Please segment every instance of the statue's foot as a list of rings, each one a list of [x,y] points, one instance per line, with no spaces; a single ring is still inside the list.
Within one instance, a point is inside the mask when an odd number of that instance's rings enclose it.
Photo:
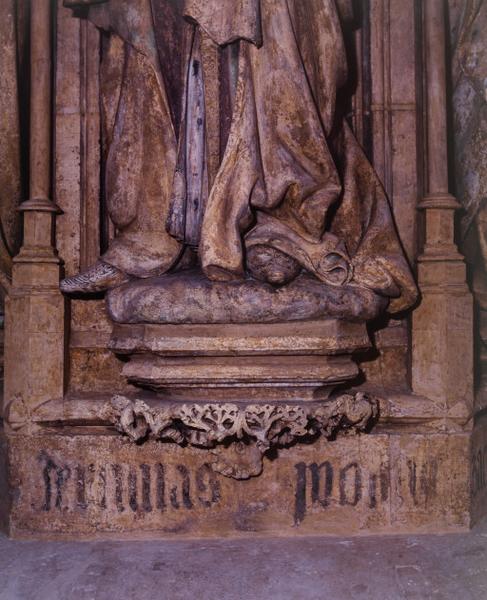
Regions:
[[[272,247],[258,244],[250,247],[247,251],[247,267],[250,274],[257,279],[276,286],[281,286],[293,280],[298,276],[302,269],[299,263],[291,257],[284,253]]]
[[[70,294],[82,294],[103,292],[127,282],[129,279],[125,273],[113,266],[103,262],[99,261],[86,270],[72,277],[65,278],[60,284],[60,288],[63,293]]]

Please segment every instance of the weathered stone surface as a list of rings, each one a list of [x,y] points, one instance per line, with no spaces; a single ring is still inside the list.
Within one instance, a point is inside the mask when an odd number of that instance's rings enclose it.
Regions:
[[[108,350],[86,347],[82,348],[71,348],[69,354],[70,361],[69,366],[70,379],[69,382],[69,391],[71,394],[88,393],[101,393],[106,392],[113,393],[117,392],[122,393],[129,391],[133,387],[128,384],[126,379],[122,374],[123,364]]]
[[[5,377],[4,414],[5,422],[11,429],[29,431],[33,426],[33,416],[37,409],[54,399],[62,399],[64,392],[65,301],[59,290],[60,261],[53,243],[54,237],[54,216],[59,210],[50,198],[52,162],[51,141],[52,127],[51,118],[52,106],[51,69],[52,51],[51,44],[52,4],[47,0],[31,3],[29,13],[31,36],[29,42],[31,67],[29,85],[31,93],[29,124],[30,145],[29,150],[29,197],[19,206],[24,222],[22,246],[13,261],[12,280],[6,307],[5,352]]]
[[[483,33],[487,26],[487,3],[481,0],[465,3],[458,0],[450,0],[452,57],[453,119],[455,170],[455,181],[458,197],[464,208],[461,231],[462,247],[470,267],[472,287],[477,306],[477,345],[478,351],[477,372],[478,391],[476,397],[478,411],[487,407],[487,134],[487,42]]]
[[[469,527],[470,466],[469,462],[470,434],[413,435],[406,433],[368,435],[282,449],[278,461],[266,457],[262,476],[239,482],[215,474],[208,465],[208,451],[152,442],[139,446],[110,435],[65,435],[14,436],[10,438],[10,480],[15,501],[11,518],[11,534],[18,537],[61,534],[67,536],[115,534],[119,536],[141,534],[158,537],[249,535],[259,533],[286,535],[460,530]]]
[[[338,319],[325,319],[314,321],[265,324],[260,323],[212,325],[153,325],[149,324],[129,325],[114,325],[110,347],[115,353],[122,354],[150,353],[163,356],[199,356],[292,355],[331,355],[348,354],[369,348],[370,342],[365,324],[349,322]]]
[[[10,427],[10,476],[13,495],[12,532],[16,535],[116,533],[122,535],[206,536],[257,533],[282,534],[462,529],[485,510],[484,428],[472,434],[470,297],[465,284],[465,268],[453,242],[455,204],[447,190],[443,23],[442,2],[432,2],[415,12],[412,2],[375,2],[356,37],[362,55],[363,139],[367,141],[366,121],[373,125],[373,153],[392,198],[400,232],[411,260],[419,243],[414,215],[418,189],[425,188],[425,244],[419,267],[423,302],[412,321],[412,354],[406,326],[386,328],[376,339],[381,361],[372,349],[363,356],[365,387],[372,381],[381,387],[381,418],[372,436],[296,445],[266,453],[263,474],[241,483],[213,474],[208,452],[216,451],[219,472],[242,472],[258,462],[237,444],[205,450],[159,443],[131,444],[112,434],[98,409],[114,391],[131,392],[121,372],[153,383],[156,403],[167,391],[163,386],[189,382],[215,406],[230,400],[254,405],[263,399],[255,379],[273,389],[274,401],[284,403],[287,384],[312,383],[308,400],[314,398],[316,384],[356,375],[357,367],[342,353],[365,348],[363,320],[411,305],[415,292],[382,188],[342,118],[349,90],[334,103],[336,92],[345,79],[341,31],[330,2],[320,15],[337,28],[325,32],[318,21],[304,18],[300,1],[261,0],[264,41],[276,41],[270,22],[279,17],[287,53],[275,53],[285,61],[299,59],[292,68],[273,69],[276,56],[244,39],[233,54],[191,23],[194,41],[177,54],[178,27],[167,27],[165,7],[179,4],[153,0],[157,19],[134,19],[124,2],[73,2],[87,5],[78,14],[118,16],[110,25],[93,19],[104,30],[101,72],[98,80],[98,31],[86,23],[75,25],[64,11],[58,21],[58,73],[49,73],[50,3],[39,0],[34,7],[32,123],[33,189],[25,216],[24,249],[17,259],[7,332],[7,420]],[[56,232],[69,275],[92,264],[98,254],[135,278],[174,269],[181,243],[189,243],[177,268],[200,264],[208,279],[186,272],[159,278],[157,294],[151,288],[155,280],[134,282],[110,293],[119,312],[135,316],[133,325],[117,324],[110,343],[111,327],[99,301],[73,301],[71,319],[58,291],[59,263],[52,245],[55,206],[46,198],[54,187],[67,213]],[[415,87],[422,78],[418,33],[426,32],[426,98]],[[103,156],[98,160],[98,88],[86,78],[102,82]],[[327,315],[362,319],[362,324],[322,325],[308,319]],[[174,165],[181,176],[193,178],[171,205]],[[168,214],[177,220],[184,212],[183,236],[170,237],[165,225]],[[208,174],[201,152],[200,115],[208,129]],[[49,80],[57,81],[56,124],[50,122]],[[210,79],[203,98],[211,115],[197,114],[203,77]],[[184,96],[190,123],[183,124],[173,109]],[[50,134],[56,131],[58,170],[51,168]],[[137,355],[130,363],[118,362],[107,350],[109,343],[117,353]],[[241,97],[234,97],[228,80],[229,72],[237,75]],[[178,59],[170,64],[169,84],[159,66],[168,55]],[[188,65],[187,91],[177,86],[186,58]],[[156,31],[157,50],[138,47]],[[422,123],[426,123],[427,160],[421,155]],[[417,396],[409,395],[408,359],[413,363],[412,379]],[[100,167],[109,186],[98,195]],[[106,204],[118,229],[107,226]],[[306,56],[294,53],[300,42],[308,48]],[[206,10],[221,4],[208,0],[200,6]],[[320,105],[312,95],[328,91]],[[231,115],[244,119],[230,128]],[[250,275],[275,285],[244,279]],[[201,224],[202,242],[194,252]],[[147,18],[153,7],[136,14]],[[419,112],[424,101],[429,119]]]
[[[364,107],[371,112],[371,142],[374,166],[389,197],[402,242],[412,264],[416,258],[418,225],[417,199],[420,194],[420,169],[417,152],[417,136],[421,134],[418,127],[418,114],[420,107],[419,82],[412,58],[416,50],[417,41],[417,24],[413,0],[390,0],[386,5],[383,1],[371,3],[367,17],[370,28],[370,51],[370,61],[362,54],[361,59],[366,74],[370,73],[370,82],[366,81],[365,100],[371,102]]]
[[[175,357],[163,358],[144,355],[131,356],[121,372],[130,384],[159,391],[166,397],[197,398],[203,401],[220,400],[237,400],[244,401],[252,397],[258,402],[265,402],[272,399],[277,401],[286,399],[309,400],[327,397],[334,388],[343,383],[356,379],[359,373],[357,366],[349,356],[268,356],[216,357]]]
[[[487,25],[487,6],[483,0],[467,3],[457,0],[449,0],[451,21],[452,71],[454,121],[455,173],[459,199],[465,207],[463,223],[464,234],[473,225],[477,214],[485,209],[485,198],[487,194],[487,157],[486,153],[487,125],[487,45],[483,33]]]
[[[206,402],[237,400],[246,401],[252,397],[257,402],[288,399],[309,400],[326,397],[336,385],[356,378],[360,371],[353,359],[353,353],[369,348],[370,344],[365,324],[333,319],[320,321],[256,324],[157,325],[145,324],[115,326],[110,343],[111,350],[122,357],[128,355],[121,372],[131,384],[159,391],[166,397],[199,398]]]
[[[2,141],[0,148],[0,188],[1,192],[0,215],[2,234],[0,241],[0,271],[3,275],[1,282],[5,284],[6,276],[11,273],[13,255],[19,250],[21,239],[21,225],[20,216],[16,209],[20,203],[23,189],[22,180],[23,171],[21,143],[24,139],[21,129],[21,107],[23,100],[19,94],[23,83],[19,81],[18,74],[21,69],[18,58],[24,48],[22,41],[23,35],[22,26],[24,3],[7,0],[0,4],[0,37],[1,41],[0,68],[2,75],[2,84],[0,88],[0,137]]]
[[[56,230],[56,245],[63,259],[65,275],[70,275],[91,264],[99,254],[101,226],[100,221],[101,213],[99,203],[101,175],[100,130],[99,79],[100,34],[92,24],[73,19],[69,10],[62,7],[62,2],[58,2],[57,21],[55,31],[56,57],[56,70],[55,125],[56,133],[54,178],[56,189],[56,202],[63,212],[57,219]]]
[[[424,238],[422,251],[418,259],[418,277],[422,298],[412,317],[412,387],[415,393],[424,394],[447,411],[453,410],[469,419],[473,409],[473,309],[472,296],[467,284],[465,262],[456,245],[455,234],[455,212],[461,205],[449,192],[447,106],[447,73],[445,15],[446,4],[438,1],[424,4],[424,31],[426,82],[425,106],[428,117],[425,121],[426,158],[427,164],[424,196],[419,206],[424,212]]]
[[[416,334],[413,338],[412,349],[414,358],[413,383],[415,392],[427,396],[439,404],[449,408],[457,405],[468,416],[473,408],[473,345],[472,298],[466,289],[463,293],[446,293],[448,288],[435,292],[432,285],[412,317]]]
[[[118,286],[125,276],[145,278],[176,270],[186,247],[198,248],[197,260],[206,278],[217,283],[222,294],[228,282],[245,279],[247,273],[274,285],[291,282],[303,270],[321,282],[342,287],[350,282],[388,298],[391,312],[410,308],[418,294],[395,230],[388,202],[373,169],[347,125],[341,105],[334,98],[347,81],[346,53],[339,19],[352,19],[351,11],[338,11],[335,3],[312,5],[312,21],[299,2],[255,1],[236,11],[232,1],[202,1],[139,5],[136,13],[108,0],[81,1],[67,0],[65,6],[84,8],[74,14],[85,17],[109,35],[101,64],[101,100],[103,111],[106,180],[105,199],[117,233],[97,263],[79,275],[62,281],[62,290],[67,293],[101,292]],[[216,105],[205,91],[205,80],[216,72],[209,64],[211,43],[215,54],[228,58],[230,69],[220,69],[217,82],[231,102],[220,99],[219,122],[206,114]],[[220,165],[216,165],[214,148],[217,132],[209,130],[212,125],[228,132],[220,146]],[[266,301],[253,289],[253,305]],[[254,320],[268,320],[259,313]],[[293,319],[286,314],[278,319]]]
[[[8,449],[7,440],[2,426],[0,429],[0,531],[7,533],[10,513],[10,491],[8,477]]]
[[[64,391],[64,321],[65,300],[56,288],[40,288],[37,284],[37,293],[31,295],[23,288],[10,295],[6,302],[4,416],[10,427],[17,429],[29,426],[36,411],[49,401],[62,398]],[[37,263],[35,267],[39,277],[48,275],[52,268],[57,269],[57,265],[44,265]],[[14,266],[14,284],[20,270],[26,264]],[[25,362],[19,360],[21,356]]]
[[[386,301],[369,290],[353,286],[337,287],[329,286],[304,274],[288,285],[277,289],[268,284],[252,280],[229,282],[210,281],[201,274],[190,271],[128,283],[109,292],[107,296],[107,310],[113,321],[120,323],[269,323],[333,317],[337,318],[369,320],[377,316],[386,305]]]
[[[487,423],[484,417],[477,425],[474,429],[471,440],[470,454],[469,458],[471,473],[471,490],[472,504],[471,509],[472,517],[475,522],[485,516],[487,503]]]

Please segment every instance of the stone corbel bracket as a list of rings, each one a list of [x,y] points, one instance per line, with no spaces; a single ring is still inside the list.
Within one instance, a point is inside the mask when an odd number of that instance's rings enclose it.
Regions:
[[[285,446],[321,435],[333,440],[337,435],[353,435],[369,431],[378,419],[379,403],[377,399],[363,392],[344,394],[324,403],[278,404],[195,403],[189,404],[169,404],[153,407],[140,400],[133,401],[117,394],[104,408],[102,418],[113,424],[118,431],[137,444],[150,439],[210,449],[213,458],[210,462],[214,470],[222,475],[236,479],[247,479],[262,472],[264,455],[268,450]]]

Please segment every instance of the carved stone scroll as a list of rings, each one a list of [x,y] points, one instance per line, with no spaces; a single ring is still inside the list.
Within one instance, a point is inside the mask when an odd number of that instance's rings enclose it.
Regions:
[[[324,404],[307,403],[295,404],[238,404],[229,403],[187,404],[183,403],[167,404],[151,407],[141,399],[133,401],[126,397],[117,395],[104,407],[102,417],[112,423],[118,431],[138,443],[151,439],[211,449],[213,457],[212,466],[215,471],[235,479],[247,479],[262,472],[264,455],[268,450],[296,443],[308,437],[322,435],[330,440],[339,435],[352,435],[368,431],[378,419],[378,400],[362,391],[354,394],[344,394]]]

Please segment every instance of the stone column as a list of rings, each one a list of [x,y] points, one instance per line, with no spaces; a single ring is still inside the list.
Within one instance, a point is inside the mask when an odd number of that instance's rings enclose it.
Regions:
[[[37,408],[52,400],[59,400],[63,397],[64,374],[64,300],[59,291],[60,261],[53,246],[55,215],[59,210],[51,198],[52,142],[52,28],[52,0],[31,0],[31,94],[30,119],[30,197],[20,205],[19,210],[23,213],[24,221],[23,245],[14,260],[11,291],[6,306],[5,357],[5,415],[7,424],[14,430],[22,429],[35,421]]]
[[[21,45],[16,12],[19,8],[16,0],[3,0],[0,4],[0,39],[2,43],[2,49],[0,53],[0,72],[2,76],[2,82],[0,86],[0,188],[1,192],[0,219],[3,231],[0,241],[0,285],[8,289],[9,285],[5,274],[10,275],[12,266],[12,249],[18,251],[20,243],[20,219],[16,211],[21,197],[21,145],[19,99],[19,87],[17,74],[18,64],[18,46]]]
[[[425,76],[424,102],[425,116],[426,167],[425,180],[426,194],[418,207],[424,211],[424,247],[418,259],[418,278],[422,297],[420,305],[413,313],[412,332],[412,382],[414,392],[430,398],[438,406],[439,416],[468,417],[471,413],[473,402],[473,329],[472,298],[466,283],[466,265],[454,242],[454,228],[455,210],[461,206],[448,192],[447,109],[446,96],[445,25],[444,0],[426,0],[423,5]]]

